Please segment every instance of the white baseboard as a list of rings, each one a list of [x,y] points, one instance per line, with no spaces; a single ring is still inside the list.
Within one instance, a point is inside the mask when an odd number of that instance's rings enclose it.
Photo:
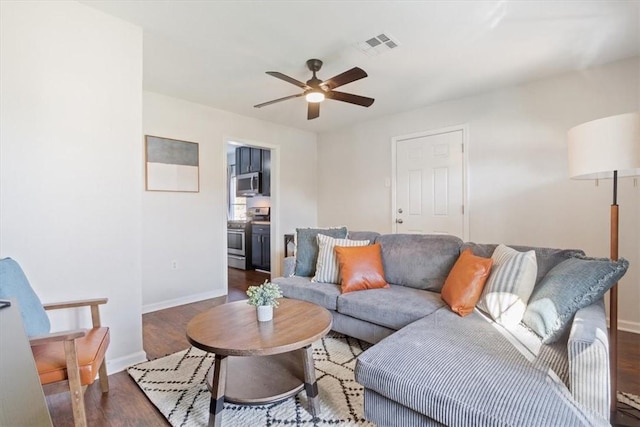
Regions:
[[[618,319],[618,330],[629,332],[633,333],[640,334],[640,323],[622,320]],[[610,327],[610,320],[608,316],[607,317],[607,327]]]
[[[618,329],[624,331],[633,333],[640,334],[640,323],[621,320],[619,320],[618,323]]]
[[[143,351],[135,353],[115,359],[107,359],[107,374],[111,375],[124,370],[130,366],[139,363],[147,361],[147,354]]]
[[[150,304],[142,305],[142,313],[144,314],[164,309],[195,302],[218,297],[225,295],[224,293],[214,292],[204,292],[206,293],[195,294],[173,299]]]

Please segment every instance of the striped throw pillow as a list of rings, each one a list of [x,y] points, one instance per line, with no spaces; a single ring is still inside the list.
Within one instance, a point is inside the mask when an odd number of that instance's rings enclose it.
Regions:
[[[508,327],[517,325],[522,319],[535,284],[537,272],[537,264],[535,251],[520,252],[501,244],[495,250],[492,256],[493,264],[491,273],[487,281],[477,307],[487,313],[497,322]]]
[[[336,284],[340,284],[340,275],[336,253],[334,249],[337,246],[349,247],[362,246],[367,246],[371,242],[368,240],[354,240],[333,238],[322,234],[317,234],[317,240],[319,249],[315,275],[312,279],[313,282],[329,283]]]

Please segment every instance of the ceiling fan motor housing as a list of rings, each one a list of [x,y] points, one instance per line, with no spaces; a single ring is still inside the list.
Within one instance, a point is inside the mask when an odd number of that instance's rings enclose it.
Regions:
[[[324,88],[321,88],[320,85],[323,81],[316,77],[316,72],[320,70],[323,64],[322,60],[316,59],[309,59],[306,63],[308,68],[313,74],[312,78],[305,83],[313,89],[305,91],[305,93],[321,90],[324,90]]]
[[[310,59],[306,61],[306,64],[310,71],[314,72],[314,73],[320,70],[323,64],[322,60],[316,59]]]

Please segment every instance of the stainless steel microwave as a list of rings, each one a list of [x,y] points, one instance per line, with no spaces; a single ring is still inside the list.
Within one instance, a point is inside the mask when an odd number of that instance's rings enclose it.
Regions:
[[[236,196],[241,197],[249,197],[259,195],[262,193],[262,174],[259,172],[255,172],[251,173],[243,174],[236,176]]]

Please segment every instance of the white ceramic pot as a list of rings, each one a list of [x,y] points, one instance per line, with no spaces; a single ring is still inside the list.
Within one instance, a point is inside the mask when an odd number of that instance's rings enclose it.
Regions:
[[[273,306],[257,306],[257,315],[258,321],[263,322],[271,321],[273,318]]]

